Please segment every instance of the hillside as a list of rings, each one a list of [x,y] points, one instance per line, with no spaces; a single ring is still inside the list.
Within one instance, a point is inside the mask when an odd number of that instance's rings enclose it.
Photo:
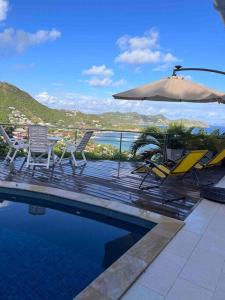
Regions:
[[[181,119],[171,120],[167,118],[163,115],[162,114],[152,115],[149,116],[136,113],[128,113],[112,112],[108,112],[110,113],[106,113],[100,114],[98,115],[102,121],[106,122],[106,121],[114,127],[126,127],[132,124],[136,126],[137,127],[141,127],[149,125],[163,126],[167,126],[171,123],[179,123],[179,122],[188,127],[208,127],[208,124],[200,121],[185,119]]]
[[[62,123],[66,125],[73,125],[74,121],[74,115],[61,110],[53,109],[43,105],[33,98],[27,93],[12,85],[4,82],[0,82],[0,122],[22,123],[20,122],[24,120],[24,123],[30,122],[35,123],[45,123],[58,124]],[[78,113],[75,118],[80,121],[80,120],[85,119],[85,115]]]
[[[136,129],[148,125],[167,125],[173,121],[160,114],[152,116],[142,115],[135,113],[123,113],[115,112],[99,114],[86,114],[79,112],[54,109],[48,107],[40,103],[27,93],[8,83],[4,82],[0,82],[0,123],[25,124],[35,123],[46,124],[50,124],[60,126],[75,126],[79,127],[81,126],[86,127],[124,129]],[[188,126],[204,127],[208,125],[198,121],[182,120],[182,123]]]

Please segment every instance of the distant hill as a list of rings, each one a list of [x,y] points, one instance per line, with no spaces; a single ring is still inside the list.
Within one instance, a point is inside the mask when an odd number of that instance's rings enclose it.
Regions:
[[[109,112],[101,114],[97,115],[99,116],[101,120],[109,123],[114,127],[125,127],[131,125],[139,127],[147,126],[148,125],[165,126],[169,125],[171,123],[181,123],[186,126],[189,127],[208,127],[208,124],[204,122],[193,120],[185,119],[181,119],[171,120],[167,118],[163,115],[161,114],[153,115],[147,116],[149,115],[144,115],[132,112],[133,113],[131,113]]]
[[[63,126],[70,126],[99,128],[116,129],[136,129],[148,125],[167,125],[175,120],[170,120],[161,114],[148,116],[135,113],[126,113],[114,112],[99,114],[86,114],[79,112],[54,109],[48,107],[40,103],[24,91],[21,90],[15,86],[5,82],[0,82],[0,123],[24,124],[35,123]],[[208,125],[202,122],[183,119],[181,123],[188,126],[205,127]]]

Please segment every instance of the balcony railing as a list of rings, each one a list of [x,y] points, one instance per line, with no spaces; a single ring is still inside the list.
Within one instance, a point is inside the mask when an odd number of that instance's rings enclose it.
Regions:
[[[93,130],[94,134],[86,149],[86,154],[89,159],[111,159],[120,161],[129,160],[137,161],[140,157],[139,155],[135,155],[132,150],[134,143],[138,141],[139,146],[143,146],[147,143],[139,139],[143,131],[119,130],[106,129],[86,128],[68,127],[49,126],[49,135],[58,136],[62,138],[56,147],[56,153],[60,156],[60,152],[64,145],[64,142],[69,139],[75,141],[82,137],[82,136],[86,130]],[[148,147],[145,148],[153,151],[151,152],[158,152],[157,156],[162,160],[165,160],[168,154],[171,156],[171,152],[167,152],[168,148],[183,148],[176,146],[183,142],[184,136],[177,134],[168,134],[163,132],[157,134],[156,140],[152,142],[150,141]],[[27,138],[28,128],[29,125],[25,124],[6,124],[2,124],[11,135],[18,138]],[[216,151],[209,143],[213,141],[209,139],[208,144],[201,141],[201,137],[197,133],[192,136],[196,137],[196,145],[190,145],[192,149],[210,149]],[[218,148],[225,147],[225,135],[214,136],[214,140],[217,140]],[[155,132],[144,132],[149,138],[150,140],[156,136]],[[0,156],[4,155],[3,147],[3,143],[0,136]],[[182,155],[182,150],[176,151],[175,158]],[[197,140],[198,136],[201,143],[198,147]],[[137,153],[139,154],[145,150],[140,149]],[[187,151],[189,146],[185,147]]]

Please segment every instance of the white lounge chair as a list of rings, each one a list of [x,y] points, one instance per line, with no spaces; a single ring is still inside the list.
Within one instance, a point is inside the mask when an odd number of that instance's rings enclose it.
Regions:
[[[59,161],[59,164],[61,164],[62,160],[64,157],[66,153],[70,153],[71,155],[72,164],[76,167],[78,166],[78,162],[77,162],[75,154],[78,152],[80,152],[82,156],[82,165],[85,165],[87,162],[84,151],[90,139],[93,134],[93,131],[86,131],[81,140],[74,142],[70,142],[72,141],[67,142],[64,149],[61,157]]]
[[[4,160],[4,162],[9,162],[11,165],[15,159],[17,154],[19,150],[26,149],[28,148],[28,143],[26,143],[26,141],[22,139],[10,138],[2,125],[0,125],[0,133],[3,137],[5,141],[8,145],[9,146],[9,150]]]
[[[27,161],[27,167],[32,166],[41,166],[45,167],[49,170],[51,156],[53,149],[53,144],[48,141],[48,126],[32,125],[30,126],[29,127],[29,147]],[[47,158],[43,157],[47,154]]]

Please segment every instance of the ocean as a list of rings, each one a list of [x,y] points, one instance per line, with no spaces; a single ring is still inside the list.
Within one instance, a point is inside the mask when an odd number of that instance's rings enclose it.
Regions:
[[[94,136],[93,140],[95,144],[100,144],[111,145],[119,150],[120,146],[120,132],[112,132],[108,131],[106,132],[102,132]],[[122,133],[122,137],[121,150],[124,151],[129,151],[132,144],[138,137],[139,135],[138,133],[124,132]],[[219,128],[220,134],[225,133],[225,127],[221,126],[211,126],[207,128],[204,129],[209,133]]]

